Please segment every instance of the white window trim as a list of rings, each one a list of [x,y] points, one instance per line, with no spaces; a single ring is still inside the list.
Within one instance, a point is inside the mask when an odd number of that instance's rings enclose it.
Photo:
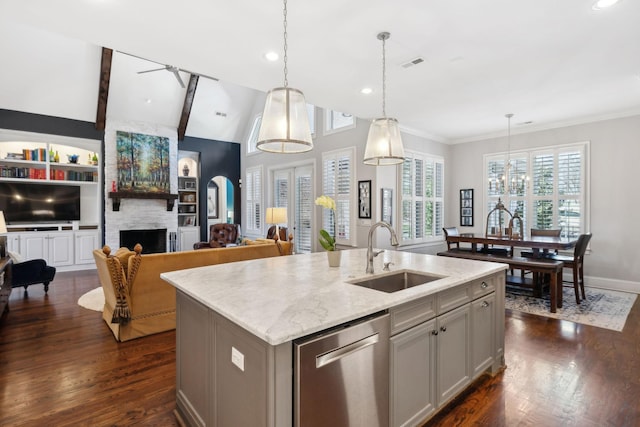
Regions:
[[[323,136],[326,136],[342,132],[348,130],[356,128],[357,118],[352,114],[353,120],[353,124],[334,129],[328,129],[328,125],[330,122],[329,116],[333,110],[329,109],[324,109],[323,120]],[[343,113],[345,112],[340,112]]]
[[[265,186],[264,181],[263,169],[262,165],[252,167],[245,169],[245,186],[248,186],[250,181],[250,177],[257,173],[260,177],[260,187],[258,196],[256,201],[253,198],[249,200],[250,195],[249,191],[245,190],[245,215],[246,224],[244,224],[245,233],[249,236],[254,237],[262,237],[263,233],[265,209],[264,198],[264,190]],[[261,207],[259,227],[250,227],[250,223],[247,216],[252,213],[249,208],[249,201],[253,202],[257,201]]]
[[[433,236],[426,236],[421,238],[405,239],[402,232],[402,202],[403,198],[402,189],[402,163],[398,167],[397,179],[398,177],[396,196],[394,199],[397,207],[395,210],[396,214],[396,232],[400,240],[400,246],[405,247],[415,245],[421,245],[428,243],[442,242],[443,238],[443,231],[437,227]],[[441,201],[442,205],[442,216],[443,226],[446,216],[446,165],[444,157],[427,153],[405,149],[405,157],[418,158],[424,161],[427,160],[442,164],[443,168],[442,175],[442,196],[438,198],[434,197],[434,201]]]
[[[346,152],[350,156],[352,168],[351,169],[351,175],[349,179],[350,183],[350,198],[349,223],[349,239],[340,239],[336,237],[336,245],[357,247],[356,228],[357,223],[356,217],[358,204],[356,186],[357,169],[356,154],[356,146],[346,148],[324,152],[322,153],[321,174],[321,191],[323,191],[324,173],[324,165],[326,157],[335,157]],[[321,214],[319,221],[319,229],[323,227]]]
[[[257,124],[260,119],[261,123],[262,113],[261,113],[254,116],[252,123],[250,132],[247,141],[246,155],[250,156],[255,155],[261,153],[256,147],[260,126]],[[251,149],[253,145],[253,150]]]
[[[554,161],[557,161],[557,154],[573,149],[581,149],[583,157],[583,180],[582,184],[583,190],[579,199],[583,210],[583,219],[580,230],[580,234],[589,232],[590,226],[590,141],[583,141],[574,143],[538,147],[527,150],[512,151],[511,153],[503,152],[485,154],[483,161],[483,203],[482,230],[483,234],[489,210],[488,202],[496,198],[488,196],[487,185],[489,177],[487,174],[488,164],[490,160],[502,157],[503,158],[509,154],[511,158],[527,156],[527,175],[532,179],[533,156],[545,153],[554,153]],[[530,229],[532,225],[533,203],[537,196],[533,195],[532,182],[530,182],[524,197],[518,197],[515,199],[524,199],[528,210],[527,215],[529,219],[528,225]],[[556,188],[552,196],[556,201],[559,196]],[[557,178],[558,170],[554,169],[554,182],[558,182]],[[553,221],[555,228],[558,218],[554,216]],[[530,230],[524,230],[527,236]],[[505,197],[501,196],[502,200],[505,201]]]

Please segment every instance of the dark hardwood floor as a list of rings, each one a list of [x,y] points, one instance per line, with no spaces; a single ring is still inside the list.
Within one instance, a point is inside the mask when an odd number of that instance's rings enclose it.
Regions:
[[[79,307],[76,302],[82,294],[98,286],[96,271],[57,274],[46,296],[41,285],[31,286],[27,295],[22,289],[14,289],[10,301],[11,310],[0,325],[0,426],[174,426],[178,425],[172,412],[175,406],[175,332],[169,332],[117,344],[98,312]],[[506,330],[506,371],[492,378],[487,376],[426,425],[436,426],[640,426],[640,305],[637,301],[622,333],[514,312],[507,311]]]

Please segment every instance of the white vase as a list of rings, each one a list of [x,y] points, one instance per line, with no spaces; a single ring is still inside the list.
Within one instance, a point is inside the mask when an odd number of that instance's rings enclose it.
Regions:
[[[338,267],[340,266],[341,258],[341,251],[327,251],[327,255],[328,259],[329,267]]]

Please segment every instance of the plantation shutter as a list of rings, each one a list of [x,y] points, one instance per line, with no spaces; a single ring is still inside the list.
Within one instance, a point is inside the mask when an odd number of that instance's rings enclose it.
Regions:
[[[352,148],[349,149],[323,153],[323,194],[333,198],[336,203],[336,218],[332,217],[329,209],[322,209],[322,227],[330,233],[335,233],[336,243],[344,245],[355,246],[355,237],[351,228],[353,211],[354,186],[354,175],[355,177],[354,164],[355,150]]]
[[[262,224],[261,220],[262,214],[262,208],[261,204],[262,194],[262,172],[261,167],[256,167],[254,168],[248,168],[246,172],[246,205],[247,209],[246,224],[246,228],[247,232],[262,233]]]

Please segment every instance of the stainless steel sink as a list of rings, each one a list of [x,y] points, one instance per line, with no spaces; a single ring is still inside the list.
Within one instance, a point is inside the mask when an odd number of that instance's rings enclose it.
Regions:
[[[391,274],[376,276],[364,279],[356,280],[348,282],[348,283],[388,293],[391,293],[437,280],[441,279],[444,277],[422,273],[418,273],[407,271],[398,271]]]

